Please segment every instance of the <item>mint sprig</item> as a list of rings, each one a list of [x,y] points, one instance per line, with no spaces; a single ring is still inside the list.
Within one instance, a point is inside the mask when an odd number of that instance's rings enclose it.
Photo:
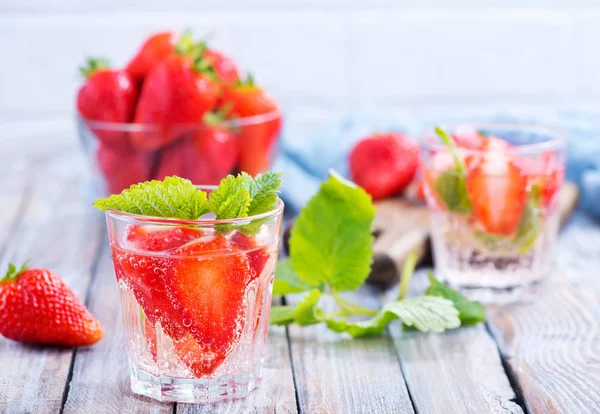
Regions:
[[[434,188],[439,198],[451,212],[460,213],[469,213],[472,209],[472,205],[468,193],[466,174],[466,166],[457,151],[457,147],[452,137],[445,132],[442,128],[436,126],[435,131],[442,141],[449,149],[454,159],[455,164],[454,167],[443,173],[438,177],[434,183]]]
[[[153,217],[176,218],[186,220],[195,220],[210,212],[214,213],[217,219],[230,219],[247,217],[267,212],[274,208],[277,200],[277,193],[282,183],[281,174],[270,172],[258,175],[254,178],[244,172],[236,176],[230,175],[224,178],[216,189],[211,192],[210,197],[203,191],[197,188],[191,181],[175,176],[167,177],[162,181],[155,180],[133,185],[120,194],[97,200],[93,205],[100,210],[112,210]],[[250,223],[245,226],[251,226],[253,230],[257,229],[256,223]],[[243,229],[249,232],[249,228]]]
[[[432,278],[430,288],[425,296],[409,298],[404,298],[417,261],[417,254],[411,254],[406,260],[401,279],[400,292],[396,300],[386,304],[379,310],[365,308],[341,296],[339,292],[355,290],[363,284],[370,270],[373,253],[371,246],[373,240],[371,235],[374,207],[370,197],[360,188],[342,178],[334,172],[301,212],[291,232],[290,241],[290,259],[278,262],[274,285],[274,294],[281,295],[303,292],[308,294],[295,306],[276,306],[271,309],[271,324],[282,325],[296,324],[302,326],[325,323],[330,330],[337,332],[345,332],[354,337],[376,336],[383,334],[389,323],[399,319],[404,325],[426,332],[438,332],[459,327],[462,323],[476,323],[480,318],[478,312],[480,305],[465,298],[456,291]],[[338,306],[338,311],[326,312],[319,304],[323,296],[330,296]]]
[[[146,216],[172,218],[191,220],[196,219],[210,211],[206,193],[200,190],[188,180],[176,176],[166,177],[163,181],[154,180],[133,185],[120,194],[97,200],[93,205],[100,210],[113,210]]]

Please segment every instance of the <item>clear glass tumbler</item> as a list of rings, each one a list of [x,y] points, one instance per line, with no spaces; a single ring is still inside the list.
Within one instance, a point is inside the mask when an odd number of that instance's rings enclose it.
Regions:
[[[280,237],[283,202],[278,200],[275,208],[267,213],[246,218],[227,220],[201,219],[192,221],[147,217],[112,211],[106,212],[109,237],[116,276],[120,291],[127,349],[130,365],[130,378],[133,392],[162,401],[209,403],[225,399],[244,397],[259,384],[261,361],[265,350],[274,274]]]
[[[552,252],[559,224],[559,193],[564,177],[567,139],[560,132],[540,126],[494,124],[454,124],[441,127],[452,139],[456,147],[452,149],[440,139],[434,131],[426,131],[421,138],[421,151],[425,196],[431,217],[433,250],[436,275],[471,298],[487,303],[504,303],[518,300],[549,272],[552,264]]]

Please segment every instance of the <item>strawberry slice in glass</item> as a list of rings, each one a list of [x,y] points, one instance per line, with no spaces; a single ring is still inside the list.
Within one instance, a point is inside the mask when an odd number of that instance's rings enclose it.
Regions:
[[[245,303],[246,288],[252,275],[248,259],[245,254],[222,236],[216,236],[209,239],[201,239],[187,244],[176,250],[177,258],[168,272],[166,288],[173,303],[182,313],[182,325],[188,328],[191,334],[175,342],[175,350],[183,361],[192,371],[196,377],[212,374],[233,350],[239,341],[244,330],[247,305]],[[196,346],[190,340],[190,335],[195,340]]]

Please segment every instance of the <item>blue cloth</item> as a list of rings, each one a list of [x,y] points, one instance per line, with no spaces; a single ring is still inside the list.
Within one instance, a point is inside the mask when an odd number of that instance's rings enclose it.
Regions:
[[[288,206],[295,210],[301,208],[317,190],[320,182],[326,178],[330,167],[347,176],[347,155],[357,140],[371,133],[379,131],[394,131],[403,132],[416,137],[427,127],[446,122],[487,121],[539,124],[562,129],[569,137],[568,157],[566,177],[581,188],[580,208],[600,218],[600,111],[577,108],[513,108],[509,110],[488,110],[479,108],[439,109],[424,110],[419,113],[407,111],[362,110],[335,118],[329,118],[317,126],[308,126],[295,120],[292,113],[284,126],[280,152],[273,169],[284,172],[284,187],[282,195]]]

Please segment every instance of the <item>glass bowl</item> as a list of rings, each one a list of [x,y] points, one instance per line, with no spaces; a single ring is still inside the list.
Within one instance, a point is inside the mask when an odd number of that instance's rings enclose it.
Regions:
[[[78,134],[84,151],[96,175],[100,180],[103,192],[107,194],[119,193],[133,184],[154,179],[160,180],[167,176],[176,175],[190,180],[197,185],[214,185],[219,183],[222,178],[231,173],[246,172],[253,176],[270,168],[282,126],[282,115],[279,110],[265,114],[225,121],[218,124],[151,125],[127,123],[115,123],[89,120],[77,115]]]

